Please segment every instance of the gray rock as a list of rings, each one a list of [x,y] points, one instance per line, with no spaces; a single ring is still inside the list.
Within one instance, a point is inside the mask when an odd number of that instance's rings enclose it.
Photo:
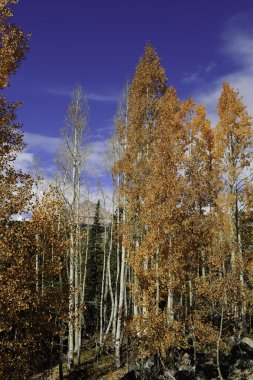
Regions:
[[[193,369],[191,363],[190,357],[188,353],[184,353],[184,354],[181,359],[179,363],[179,368],[178,366],[179,371],[192,371]]]
[[[136,380],[135,371],[134,372],[133,370],[129,372],[122,377],[121,378],[120,380]]]
[[[173,371],[165,370],[163,376],[164,380],[172,380],[174,377],[175,371]]]
[[[253,380],[253,361],[251,360],[238,360],[232,368],[230,368],[229,373],[228,380]]]
[[[241,340],[241,344],[242,343],[248,346],[253,350],[253,340],[248,337],[245,337]]]

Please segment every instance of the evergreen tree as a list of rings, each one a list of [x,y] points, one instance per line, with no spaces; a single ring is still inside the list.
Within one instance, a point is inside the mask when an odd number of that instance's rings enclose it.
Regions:
[[[99,306],[101,290],[102,279],[103,263],[103,227],[100,221],[100,201],[97,201],[96,209],[94,217],[94,221],[90,229],[89,248],[89,253],[87,265],[86,297],[86,310],[85,314],[86,324],[86,331],[93,334],[98,330],[99,322]]]

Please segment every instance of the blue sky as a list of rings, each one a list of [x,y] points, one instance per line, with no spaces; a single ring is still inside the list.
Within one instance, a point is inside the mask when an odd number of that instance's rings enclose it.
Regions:
[[[157,50],[168,77],[168,83],[175,86],[181,99],[192,96],[196,101],[207,105],[211,120],[216,122],[215,109],[223,80],[227,80],[239,89],[249,107],[249,111],[253,115],[253,15],[253,0],[155,0],[124,0],[85,0],[20,0],[19,5],[14,7],[15,11],[14,22],[32,35],[26,61],[11,80],[11,86],[4,91],[9,100],[22,100],[24,104],[17,117],[22,124],[28,146],[24,153],[18,157],[18,165],[27,170],[34,155],[38,152],[43,158],[42,164],[47,176],[52,168],[52,157],[59,143],[59,131],[62,126],[71,91],[77,80],[81,83],[87,96],[90,109],[89,125],[91,140],[95,143],[90,164],[107,185],[107,177],[103,175],[103,163],[107,140],[111,135],[116,104],[126,80],[131,79],[146,42],[150,41]]]

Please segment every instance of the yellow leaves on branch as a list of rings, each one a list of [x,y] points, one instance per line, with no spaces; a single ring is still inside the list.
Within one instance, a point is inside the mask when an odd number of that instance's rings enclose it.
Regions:
[[[29,35],[25,35],[21,29],[12,24],[9,24],[9,20],[13,15],[13,14],[10,8],[11,5],[17,4],[18,1],[12,0],[0,0],[0,54],[1,58],[0,65],[0,89],[6,87],[8,84],[8,80],[9,76],[15,74],[17,68],[20,64],[24,58],[25,51],[28,49],[28,41]]]

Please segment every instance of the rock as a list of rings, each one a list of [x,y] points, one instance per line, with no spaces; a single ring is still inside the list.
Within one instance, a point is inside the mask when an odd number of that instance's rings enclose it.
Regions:
[[[176,380],[195,380],[196,378],[196,374],[193,372],[185,370],[181,370],[183,371],[177,371],[174,376]]]
[[[206,377],[204,376],[205,375],[200,373],[196,375],[196,380],[206,380]]]
[[[238,344],[233,347],[232,348],[230,354],[230,366],[231,364],[233,365],[239,360],[245,360],[247,356],[247,355],[241,348],[241,344]]]
[[[245,336],[239,343],[232,347],[229,358],[229,362],[227,367],[228,373],[227,380],[253,380],[253,340]]]
[[[239,360],[230,368],[229,373],[228,380],[253,380],[253,360]]]
[[[174,371],[165,370],[163,376],[164,380],[171,380],[174,376],[175,375]]]
[[[232,347],[231,351],[230,360],[230,364],[234,365],[239,361],[247,361],[253,359],[253,341],[249,338],[246,337],[242,339],[240,343],[233,347]]]
[[[161,363],[159,358],[158,355],[153,355],[149,357],[148,357],[144,360],[143,367],[143,379],[146,380],[157,379],[157,377],[161,371],[162,369]],[[141,373],[141,369],[140,367],[140,371]]]
[[[217,370],[216,365],[212,364],[206,364],[203,368],[202,370],[206,379],[210,379],[214,378],[217,379]]]
[[[179,365],[179,371],[192,371],[192,367],[190,357],[188,353],[184,353],[184,354],[181,359]]]
[[[248,357],[252,357],[253,359],[253,340],[247,337],[244,337],[241,341],[240,346],[241,350],[245,352],[250,356]]]
[[[247,344],[250,348],[251,346],[252,351],[253,349],[253,340],[248,337],[244,337],[241,341],[241,342]]]
[[[154,366],[154,362],[153,357],[149,357],[145,362],[144,366],[144,370],[148,370],[146,371],[152,370],[150,369]]]
[[[120,380],[136,380],[136,377],[135,372],[136,371],[132,370],[126,374],[122,377],[121,378]]]
[[[156,355],[150,356],[143,360],[135,367],[135,371],[132,371],[125,375],[121,380],[132,380],[136,379],[151,380],[172,380],[173,378],[176,380],[217,380],[218,376],[216,361],[216,353],[213,351],[206,353],[197,353],[195,366],[195,372],[193,365],[191,352],[177,351],[174,354],[170,362],[166,363],[166,367],[164,369],[159,359]],[[237,342],[232,336],[229,346],[231,347],[230,353],[226,354],[220,354],[220,367],[223,378],[227,380],[253,380],[253,339],[246,337]]]
[[[233,335],[234,336],[231,336],[224,338],[224,342],[231,348],[235,346],[240,343],[240,341],[237,337]]]

